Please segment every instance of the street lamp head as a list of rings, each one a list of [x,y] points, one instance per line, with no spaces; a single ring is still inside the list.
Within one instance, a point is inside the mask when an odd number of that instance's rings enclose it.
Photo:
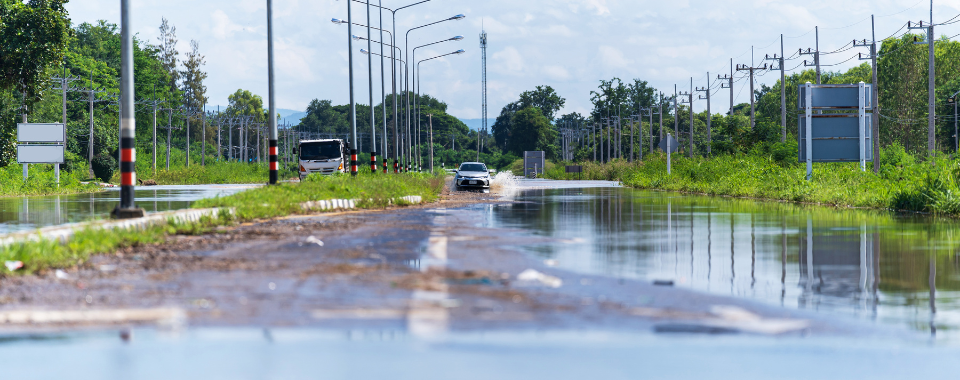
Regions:
[[[462,36],[456,36],[450,39],[453,41],[459,41],[464,39],[464,37]]]
[[[365,49],[361,48],[360,51],[363,54],[370,54],[368,53],[370,52]]]
[[[334,18],[330,20],[332,21],[331,22],[335,24],[340,24],[345,23],[345,21],[335,18]]]
[[[459,14],[451,18],[451,20],[461,20],[465,18],[466,16],[462,14]]]
[[[461,54],[465,53],[465,50],[461,49],[453,53],[456,54]]]

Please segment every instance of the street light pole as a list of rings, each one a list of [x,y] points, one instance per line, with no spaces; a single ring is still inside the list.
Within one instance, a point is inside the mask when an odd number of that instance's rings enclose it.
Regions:
[[[145,216],[144,210],[136,207],[135,198],[136,169],[135,154],[135,139],[134,76],[134,35],[132,22],[130,0],[121,0],[121,93],[118,100],[121,110],[120,152],[121,160],[120,165],[121,179],[120,204],[112,211],[112,217],[119,219],[137,218]]]
[[[372,55],[368,55],[368,71],[370,114],[371,142],[371,160],[370,165],[372,174],[377,174],[377,161],[376,159],[377,151],[375,117],[375,105],[373,101],[373,68]],[[367,34],[368,50],[372,51],[371,32],[371,8],[370,0],[367,0]]]
[[[408,146],[409,144],[408,151],[412,152],[412,140],[411,136],[412,128],[411,122],[412,114],[410,95],[411,95],[409,90],[411,83],[408,72],[406,80],[407,82],[406,89],[407,87],[406,100],[407,122]],[[412,31],[451,20],[461,20],[467,17],[462,14],[459,14],[450,18],[426,24],[407,30],[405,37],[405,52],[408,57],[410,57],[409,52],[409,36]],[[407,161],[407,170],[409,170],[412,162],[412,156],[410,160]],[[407,70],[411,69],[408,64]],[[411,63],[416,61],[410,60]]]
[[[351,131],[350,152],[351,159],[350,168],[352,176],[357,176],[358,172],[357,165],[357,145],[356,112],[356,107],[354,93],[354,82],[352,38],[352,18],[351,3],[347,1],[348,27],[348,62],[349,68],[348,72],[350,105],[349,113]]]
[[[268,116],[269,134],[268,151],[269,169],[269,184],[276,185],[278,181],[278,133],[276,115],[275,89],[274,52],[272,15],[272,0],[267,0],[268,48],[268,92],[269,112]]]

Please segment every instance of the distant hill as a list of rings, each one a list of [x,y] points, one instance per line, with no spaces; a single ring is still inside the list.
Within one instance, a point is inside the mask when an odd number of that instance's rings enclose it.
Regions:
[[[299,124],[301,119],[306,116],[306,112],[287,109],[278,109],[281,119],[286,119],[284,120],[280,120],[292,124]],[[218,106],[214,105],[215,106],[207,106],[207,110],[217,110]],[[219,105],[219,109],[224,110],[228,107]]]
[[[301,119],[307,115],[305,112],[286,109],[277,109],[283,122],[286,122],[290,124],[299,124]]]
[[[460,119],[463,123],[467,125],[471,130],[478,130],[482,127],[482,123],[483,119]],[[490,129],[494,123],[496,119],[488,119],[488,123],[487,125]]]

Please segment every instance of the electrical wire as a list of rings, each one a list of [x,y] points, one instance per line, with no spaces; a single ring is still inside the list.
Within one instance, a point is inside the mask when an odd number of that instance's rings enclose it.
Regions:
[[[837,63],[825,65],[823,64],[820,65],[820,67],[828,67],[840,65],[860,56],[859,54],[855,55],[854,55],[847,59],[843,61]]]

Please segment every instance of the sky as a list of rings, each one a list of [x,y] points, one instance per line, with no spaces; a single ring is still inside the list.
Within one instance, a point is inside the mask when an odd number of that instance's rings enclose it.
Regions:
[[[866,48],[849,48],[852,39],[871,39],[871,14],[876,15],[876,39],[900,34],[906,21],[930,21],[929,0],[668,0],[433,0],[396,12],[397,46],[405,47],[406,30],[461,14],[467,17],[410,31],[410,48],[462,35],[463,41],[445,42],[417,49],[416,61],[463,49],[467,52],[421,63],[422,91],[449,103],[448,113],[463,119],[481,118],[481,57],[478,38],[482,29],[488,33],[488,118],[495,118],[503,106],[539,85],[551,85],[567,102],[560,114],[591,111],[590,92],[597,89],[601,79],[643,80],[664,93],[690,90],[692,77],[694,87],[712,86],[712,111],[719,114],[729,109],[729,89],[718,89],[717,75],[730,75],[730,64],[762,65],[765,54],[780,54],[780,38],[783,33],[785,57],[796,58],[796,50],[816,47],[814,27],[819,26],[819,44],[822,55],[823,70],[844,70],[861,63],[855,56]],[[162,16],[176,26],[181,54],[188,52],[190,40],[196,40],[207,61],[209,104],[226,105],[228,95],[242,88],[267,98],[266,0],[133,0],[133,27],[141,39],[156,43]],[[274,21],[277,108],[303,110],[312,99],[328,99],[339,105],[349,103],[348,31],[346,25],[332,24],[331,18],[347,19],[347,0],[275,0]],[[102,20],[119,24],[119,0],[73,0],[66,5],[74,24]],[[355,98],[358,104],[370,104],[368,57],[360,53],[366,42],[354,41]],[[937,0],[933,6],[933,21],[945,22],[960,14],[960,0]],[[749,102],[749,80],[741,80],[734,84],[735,103]],[[374,103],[381,98],[380,59],[374,56]],[[366,25],[366,3],[353,1],[353,22]],[[959,23],[936,28],[936,36],[960,34]],[[417,0],[379,0],[385,8],[399,8]],[[756,77],[755,85],[776,83],[779,72]],[[784,65],[788,69],[803,70],[804,55]],[[384,12],[383,29],[394,29],[390,12]],[[374,7],[370,23],[380,26],[379,14]],[[389,60],[386,64],[387,93],[391,92]],[[366,28],[354,26],[353,35],[366,36]],[[706,108],[706,100],[694,101],[697,112]],[[372,30],[374,40],[380,41],[380,32]]]

